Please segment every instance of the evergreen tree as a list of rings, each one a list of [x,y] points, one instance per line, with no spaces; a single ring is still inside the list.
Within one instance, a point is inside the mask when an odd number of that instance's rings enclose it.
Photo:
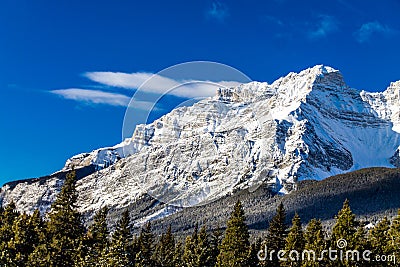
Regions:
[[[10,248],[9,243],[14,237],[13,225],[19,214],[16,210],[15,202],[11,202],[6,206],[4,210],[1,214],[0,235],[0,266],[10,266],[14,257],[12,254],[13,252],[12,248]]]
[[[185,244],[183,250],[182,260],[183,266],[188,267],[192,267],[196,265],[195,248],[196,247],[194,243],[194,241],[191,236],[187,236],[185,240]]]
[[[304,267],[315,267],[324,266],[322,262],[317,260],[320,256],[322,251],[326,248],[325,235],[323,229],[322,224],[320,220],[312,219],[308,224],[305,231],[304,235],[305,243],[304,250],[311,251],[315,252],[315,256],[311,253],[309,258],[306,254],[302,265]]]
[[[130,229],[130,221],[129,212],[127,208],[122,214],[120,219],[112,236],[112,240],[107,256],[107,261],[109,266],[119,266],[123,267],[134,266],[133,260],[134,256],[130,254],[131,252],[131,247],[132,237]]]
[[[157,266],[164,267],[175,267],[174,259],[175,251],[175,239],[172,233],[172,231],[171,226],[169,226],[166,233],[162,234],[162,235],[155,249],[155,251],[153,255],[153,259],[157,265]]]
[[[400,259],[400,208],[398,211],[398,214],[394,219],[392,223],[390,228],[389,235],[391,240],[390,244],[390,248],[393,252],[397,261],[399,261]]]
[[[108,237],[109,235],[109,231],[107,225],[107,215],[109,210],[107,206],[105,206],[97,212],[98,213],[94,216],[93,223],[89,228],[88,233],[91,243],[95,250],[94,252],[98,255],[100,255],[103,250],[109,245]]]
[[[154,236],[151,229],[151,223],[147,222],[145,226],[143,227],[139,236],[138,241],[139,252],[136,256],[136,263],[140,266],[154,266],[153,258],[154,244]]]
[[[50,265],[51,261],[51,250],[49,242],[48,244],[49,237],[47,233],[47,230],[45,230],[44,235],[41,235],[40,241],[38,246],[35,247],[33,251],[29,256],[28,258],[28,262],[27,266],[34,267],[41,267],[56,266],[54,265]]]
[[[198,242],[197,246],[195,250],[197,259],[197,265],[195,266],[202,267],[212,267],[216,264],[213,261],[212,255],[211,246],[208,234],[207,235],[206,227],[203,225],[199,232],[198,237]]]
[[[391,248],[390,243],[391,239],[389,234],[390,226],[390,222],[385,216],[384,219],[379,222],[375,227],[370,230],[369,238],[369,242],[372,250],[372,254],[373,256],[378,255],[387,255],[391,253]],[[378,265],[382,263],[372,262],[371,263],[372,266],[380,266]]]
[[[267,235],[266,245],[270,253],[273,249],[275,252],[272,256],[271,260],[268,254],[267,257],[270,260],[260,263],[264,265],[267,264],[271,266],[278,266],[280,265],[279,261],[277,257],[277,252],[285,248],[287,233],[286,216],[286,212],[284,207],[282,203],[280,203],[276,211],[276,215],[272,219],[270,223],[268,228]]]
[[[107,226],[107,221],[108,207],[104,207],[95,214],[93,220],[93,224],[89,228],[87,233],[81,242],[79,249],[79,258],[76,264],[78,266],[105,266],[107,261],[106,257],[106,253],[109,246],[109,239],[108,241],[109,232]]]
[[[34,248],[39,245],[40,240],[43,229],[43,222],[41,218],[38,209],[32,215],[20,214],[18,218],[14,222],[12,228],[14,235],[14,237],[9,241],[8,246],[10,251],[9,260],[13,263],[10,265],[21,266],[28,266],[28,259],[29,255],[33,252]]]
[[[258,252],[260,251],[261,247],[261,239],[258,239],[258,240],[250,245],[248,259],[247,263],[249,267],[255,267],[259,266]]]
[[[349,201],[346,199],[341,210],[339,212],[337,216],[335,216],[336,222],[332,230],[332,235],[331,240],[333,245],[336,246],[336,242],[340,239],[344,239],[347,241],[347,245],[349,245],[349,242],[352,242],[357,231],[358,223],[355,218],[355,216],[352,212],[350,208]]]
[[[196,223],[194,230],[191,236],[189,236],[186,238],[182,260],[185,267],[193,267],[197,266],[197,259],[198,259],[196,250],[198,246],[198,238],[199,240],[198,233],[198,224]]]
[[[211,260],[210,258],[211,266],[215,266],[216,262],[217,262],[217,258],[219,254],[219,247],[221,243],[223,235],[223,232],[222,232],[220,227],[218,225],[213,232],[212,232],[210,240],[210,252]]]
[[[132,258],[132,260],[131,261],[136,264],[136,259],[137,255],[140,251],[139,243],[139,239],[138,236],[134,235],[132,239],[132,242],[130,248],[130,255]]]
[[[233,210],[227,223],[227,228],[223,239],[220,248],[220,253],[217,258],[217,267],[231,267],[233,266],[238,267],[243,266],[247,266],[249,246],[249,234],[247,225],[245,223],[245,216],[244,211],[242,205],[239,200],[235,205]]]
[[[19,212],[16,210],[16,206],[14,202],[12,201],[7,205],[6,205],[5,209],[3,209],[2,213],[1,226],[8,225],[12,225],[15,219],[19,216]]]
[[[174,258],[174,266],[180,267],[181,266],[185,266],[182,259],[183,249],[183,244],[179,241],[178,241],[175,247]]]
[[[302,262],[301,258],[303,250],[304,250],[305,242],[303,233],[302,228],[300,216],[296,213],[292,221],[292,226],[289,231],[288,235],[286,239],[286,244],[285,249],[286,253],[285,258],[288,260],[283,262],[283,266],[293,266],[297,267],[301,266]],[[293,253],[290,251],[294,251]]]
[[[52,204],[50,213],[49,214],[49,220],[47,224],[47,228],[49,236],[49,246],[47,250],[50,253],[49,258],[48,266],[73,266],[76,261],[77,251],[81,239],[84,233],[84,228],[80,214],[77,210],[76,201],[77,201],[76,182],[76,178],[75,171],[73,171],[67,175],[64,184],[54,203]]]
[[[359,249],[363,246],[364,236],[364,229],[359,227],[359,222],[355,220],[355,216],[351,210],[348,199],[346,199],[344,203],[342,208],[336,217],[336,222],[332,230],[331,242],[330,243],[331,248],[336,248],[347,251],[348,250],[354,250]],[[342,262],[338,260],[334,262],[335,266],[352,266],[356,260],[348,260],[344,259]]]

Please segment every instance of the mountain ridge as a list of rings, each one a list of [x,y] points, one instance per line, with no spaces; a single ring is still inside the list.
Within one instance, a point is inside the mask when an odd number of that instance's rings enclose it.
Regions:
[[[252,233],[257,235],[264,234],[269,222],[274,215],[279,204],[283,203],[287,212],[288,224],[295,213],[299,214],[304,223],[314,218],[320,219],[327,228],[333,225],[335,216],[345,200],[349,199],[352,210],[358,219],[366,224],[370,223],[375,224],[385,217],[391,218],[397,215],[400,199],[397,193],[400,183],[400,169],[380,168],[368,168],[334,176],[320,181],[314,180],[306,180],[299,182],[299,188],[295,192],[285,195],[276,195],[269,193],[268,188],[260,187],[254,193],[247,190],[242,190],[203,207],[193,207],[182,210],[168,217],[156,219],[152,223],[153,229],[160,233],[169,225],[173,225],[175,231],[185,235],[191,232],[197,222],[205,224],[210,228],[222,226],[229,216],[229,209],[238,199],[242,202],[246,214],[247,222]]]
[[[82,153],[68,160],[61,173],[72,169],[88,168],[94,172],[79,179],[78,184],[80,210],[89,215],[105,205],[117,208],[122,208],[138,200],[146,193],[162,201],[179,206],[190,206],[211,202],[235,191],[246,189],[256,190],[260,186],[266,184],[274,192],[287,193],[296,188],[297,181],[308,179],[323,179],[330,176],[362,168],[375,166],[390,167],[400,166],[399,107],[400,81],[393,83],[382,93],[367,93],[347,86],[340,72],[330,67],[318,65],[297,73],[292,72],[270,84],[254,82],[231,88],[220,88],[214,97],[199,102],[190,107],[178,108],[147,125],[138,125],[132,137],[113,147],[97,149],[90,153]],[[4,205],[13,199],[21,210],[30,212],[39,207],[43,211],[47,210],[63,182],[62,175],[56,172],[40,182],[28,181],[4,185],[0,192],[0,200]]]

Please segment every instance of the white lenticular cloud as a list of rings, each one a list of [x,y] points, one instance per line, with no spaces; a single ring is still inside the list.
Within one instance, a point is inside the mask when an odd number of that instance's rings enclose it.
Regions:
[[[221,81],[215,82],[209,81],[187,80],[178,81],[173,79],[155,74],[142,72],[133,73],[111,72],[86,72],[84,75],[91,80],[104,85],[121,88],[134,90],[139,89],[143,92],[159,94],[165,94],[188,98],[195,97],[207,97],[214,96],[218,87],[227,87],[236,86],[240,83],[233,81]]]
[[[88,72],[84,74],[84,75],[91,80],[98,83],[109,86],[122,88],[129,89],[138,89],[140,86],[140,89],[150,93],[163,93],[168,89],[176,87],[180,85],[180,83],[172,79],[160,76],[155,74],[143,72],[132,73],[112,72]]]
[[[115,72],[85,72],[84,76],[95,82],[113,87],[117,87],[129,89],[136,89],[153,75],[152,73],[140,72],[128,74],[129,73]]]
[[[71,88],[67,89],[62,89],[49,91],[52,93],[61,96],[66,99],[91,103],[96,104],[105,104],[115,106],[121,106],[125,107],[128,106],[130,99],[128,96],[116,93],[113,93],[96,90],[92,90],[76,88]]]

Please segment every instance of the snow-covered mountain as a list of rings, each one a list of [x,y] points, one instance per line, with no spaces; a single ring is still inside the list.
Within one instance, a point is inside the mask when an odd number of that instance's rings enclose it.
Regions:
[[[146,192],[162,201],[179,206],[188,206],[200,204],[217,199],[234,191],[246,188],[255,189],[261,184],[267,184],[276,192],[287,193],[296,188],[296,181],[307,179],[323,179],[329,176],[371,166],[400,167],[400,81],[392,83],[383,93],[372,93],[356,90],[346,85],[340,72],[330,67],[319,65],[297,73],[290,73],[272,83],[253,82],[232,88],[219,88],[214,97],[203,100],[189,107],[178,108],[147,125],[138,125],[132,137],[113,147],[100,149],[72,157],[61,171],[44,178],[9,183],[3,186],[0,193],[0,200],[4,205],[13,199],[19,209],[30,212],[37,207],[46,210],[59,191],[66,172],[72,168],[78,169],[92,167],[92,172],[80,174],[78,185],[80,211],[90,214],[104,205],[121,208],[138,201]],[[152,213],[148,219],[168,215],[177,209],[165,209]]]

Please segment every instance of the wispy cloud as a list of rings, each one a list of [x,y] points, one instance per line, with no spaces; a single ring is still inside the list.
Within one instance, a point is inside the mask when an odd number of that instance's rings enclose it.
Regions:
[[[53,90],[49,92],[64,98],[90,104],[104,104],[114,106],[128,107],[144,110],[156,110],[160,108],[154,107],[152,102],[134,100],[130,105],[131,98],[122,93],[107,92],[114,89],[140,90],[141,93],[150,93],[158,95],[170,95],[192,99],[201,99],[207,97],[214,96],[218,88],[223,87],[231,87],[239,85],[239,82],[231,81],[220,81],[216,82],[205,80],[176,80],[155,74],[144,72],[131,73],[115,72],[87,72],[82,75],[99,84],[93,85],[85,89],[79,88],[73,88]],[[105,87],[109,91],[104,91]]]
[[[135,90],[139,88],[143,92],[159,94],[167,94],[182,97],[192,98],[193,97],[207,97],[215,95],[217,88],[222,86],[229,87],[238,85],[240,83],[233,81],[220,81],[216,82],[192,80],[180,80],[180,81],[165,77],[156,74],[141,72],[133,73],[111,72],[86,72],[84,75],[91,80],[104,85],[127,89],[133,89]]]
[[[373,22],[364,23],[354,34],[355,39],[360,43],[364,43],[369,41],[373,36],[373,35],[378,34],[388,37],[397,33],[398,33],[398,31],[389,27],[389,26],[382,24],[381,23],[377,21],[373,21]]]
[[[211,7],[207,10],[206,15],[209,18],[217,20],[221,22],[225,21],[225,19],[229,16],[229,12],[227,7],[224,3],[217,1],[216,1],[212,3]]]
[[[130,99],[128,96],[120,94],[107,92],[96,90],[92,90],[76,88],[71,88],[67,89],[62,89],[49,91],[52,93],[60,96],[66,99],[95,104],[105,104],[115,106],[121,106],[125,107],[128,106]]]
[[[66,89],[61,89],[49,91],[52,93],[60,96],[66,99],[74,100],[80,102],[91,104],[102,104],[114,106],[128,107],[143,110],[159,110],[160,108],[155,106],[153,102],[135,100],[130,104],[131,98],[125,95],[116,93],[106,92],[98,90],[85,89],[77,88],[70,88]]]
[[[159,107],[157,103],[150,102],[146,101],[141,101],[134,99],[134,101],[130,103],[129,104],[129,108],[140,109],[140,110],[151,111],[157,111],[163,109]]]
[[[217,82],[207,81],[202,81],[190,80],[188,81],[184,81],[172,90],[166,93],[168,94],[186,98],[201,98],[210,97],[216,95],[217,88],[226,87],[230,87],[239,85],[239,82],[229,81],[221,81]]]
[[[122,88],[129,89],[137,89],[141,86],[141,89],[151,93],[164,93],[166,89],[175,87],[180,84],[175,80],[150,73],[142,72],[133,73],[113,72],[88,72],[83,75],[91,80],[98,83],[109,86]]]
[[[137,88],[141,85],[147,80],[153,76],[153,73],[140,72],[134,73],[112,72],[87,72],[83,75],[91,80],[104,85],[129,89]]]
[[[316,24],[316,27],[309,32],[309,37],[312,39],[316,39],[325,37],[330,34],[338,30],[338,23],[336,19],[332,16],[324,15],[320,15]]]

